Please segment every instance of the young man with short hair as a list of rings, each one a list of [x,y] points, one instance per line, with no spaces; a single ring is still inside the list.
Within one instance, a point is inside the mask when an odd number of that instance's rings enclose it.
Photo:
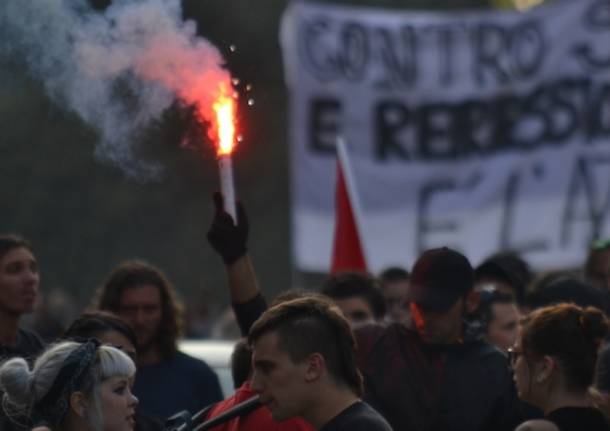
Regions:
[[[363,395],[362,377],[356,366],[355,341],[350,325],[339,309],[328,300],[317,297],[304,297],[284,302],[270,308],[255,322],[249,333],[248,339],[252,349],[252,361],[254,370],[251,387],[260,394],[261,400],[270,410],[274,419],[280,421],[293,417],[302,417],[320,431],[391,431],[391,428],[382,416],[359,398]]]
[[[520,315],[515,298],[511,295],[498,290],[488,291],[485,290],[480,293],[481,297],[479,309],[479,318],[484,330],[485,337],[489,343],[497,347],[505,353],[515,344],[518,335]]]

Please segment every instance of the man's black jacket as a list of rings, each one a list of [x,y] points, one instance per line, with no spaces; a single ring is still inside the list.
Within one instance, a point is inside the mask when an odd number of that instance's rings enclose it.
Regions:
[[[359,328],[355,332],[358,343],[358,353],[359,367],[365,378],[365,399],[387,419],[395,431],[496,431],[513,430],[523,418],[521,411],[523,404],[518,401],[506,356],[491,345],[473,336],[465,336],[463,342],[446,346],[426,345],[415,331],[403,325],[394,324],[387,327],[372,325]]]

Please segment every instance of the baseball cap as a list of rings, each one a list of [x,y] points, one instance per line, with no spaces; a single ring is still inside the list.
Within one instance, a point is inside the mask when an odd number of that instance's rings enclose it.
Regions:
[[[423,308],[439,312],[447,311],[458,299],[472,290],[474,285],[474,271],[468,259],[460,253],[447,247],[428,249],[421,255],[413,266],[407,296],[407,301],[414,302]]]

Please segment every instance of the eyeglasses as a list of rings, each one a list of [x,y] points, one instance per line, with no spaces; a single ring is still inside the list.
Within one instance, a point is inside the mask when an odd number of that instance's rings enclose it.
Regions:
[[[523,355],[525,353],[522,351],[517,350],[514,348],[509,348],[507,352],[509,365],[513,369],[519,356]]]

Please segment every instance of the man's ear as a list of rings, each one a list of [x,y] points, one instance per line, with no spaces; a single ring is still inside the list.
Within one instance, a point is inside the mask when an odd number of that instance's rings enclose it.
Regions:
[[[552,375],[554,370],[557,366],[556,362],[551,356],[545,355],[542,359],[540,368],[537,373],[535,378],[537,383],[541,383],[548,380]]]
[[[81,391],[76,391],[70,395],[70,401],[69,399],[71,409],[76,415],[82,419],[85,419],[87,407],[88,407],[88,401],[85,395]]]
[[[319,353],[311,353],[305,361],[306,370],[305,368],[305,378],[304,376],[306,382],[313,382],[318,380],[322,377],[326,370],[326,366],[324,357]]]

